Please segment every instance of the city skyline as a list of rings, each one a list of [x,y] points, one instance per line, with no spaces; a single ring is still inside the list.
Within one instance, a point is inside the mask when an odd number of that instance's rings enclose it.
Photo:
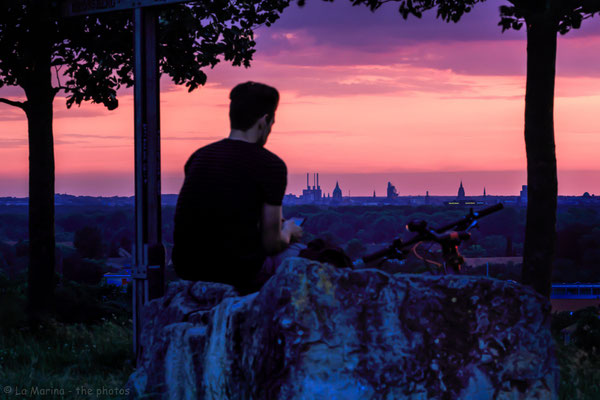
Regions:
[[[474,171],[423,173],[403,174],[327,174],[319,173],[319,186],[324,197],[332,194],[337,183],[341,187],[343,197],[372,197],[374,190],[378,197],[386,197],[388,181],[396,188],[399,197],[425,196],[428,191],[430,196],[450,197],[456,195],[461,182],[465,190],[466,197],[477,197],[483,195],[484,189],[488,197],[499,196],[519,196],[522,186],[526,184],[526,171],[496,171],[492,172]],[[131,197],[134,193],[129,188],[129,181],[133,186],[133,177],[120,177],[122,191],[107,194],[102,185],[92,192],[73,192],[57,184],[56,194],[63,194],[75,196],[108,197]],[[306,182],[306,174],[290,174],[285,193],[300,196],[307,187]],[[559,196],[581,196],[586,192],[591,195],[599,195],[585,185],[577,182],[571,182],[571,185],[559,191]],[[180,184],[163,186],[162,195],[178,195]],[[600,179],[600,172],[592,171],[572,172],[574,174],[588,173],[588,179]],[[28,195],[24,189],[22,194],[0,194],[0,197],[11,197],[24,198]],[[572,176],[567,172],[563,172],[561,181],[567,182]],[[313,185],[315,172],[310,172],[310,189]],[[109,178],[105,183],[113,189],[115,185]],[[490,177],[504,183],[500,186]],[[86,179],[82,175],[79,179]],[[502,188],[507,190],[498,190]]]
[[[266,82],[280,89],[281,102],[267,147],[286,162],[290,175],[287,192],[301,193],[305,170],[319,170],[323,179],[339,179],[344,194],[368,195],[374,190],[384,192],[384,184],[371,184],[387,179],[395,183],[401,195],[429,193],[447,194],[462,177],[469,191],[480,192],[485,184],[489,193],[510,195],[527,183],[523,123],[526,47],[524,31],[500,33],[497,3],[487,2],[479,5],[458,24],[446,24],[427,14],[421,19],[402,20],[394,6],[386,5],[375,13],[341,2],[308,4],[303,8],[292,5],[271,28],[261,27],[256,31],[257,51],[250,69],[234,68],[222,63],[208,71],[208,85],[191,93],[163,78],[161,97],[161,116],[163,193],[178,193],[183,177],[183,166],[194,149],[227,136],[229,129],[227,111],[229,90],[237,83],[249,80]],[[556,99],[556,147],[559,175],[558,195],[580,195],[584,192],[600,193],[600,121],[596,117],[600,99],[600,19],[595,18],[558,40]],[[60,93],[55,102],[55,124],[56,192],[90,195],[133,195],[133,102],[131,89],[119,91],[120,107],[111,113],[99,105],[86,103],[67,111]],[[0,103],[0,157],[4,160],[0,176],[0,196],[27,196],[28,155],[26,118],[21,110]],[[23,100],[23,93],[16,87],[2,87],[0,96]]]

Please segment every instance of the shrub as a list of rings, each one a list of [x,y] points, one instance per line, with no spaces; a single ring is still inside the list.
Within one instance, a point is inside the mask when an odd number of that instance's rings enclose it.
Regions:
[[[116,316],[122,319],[130,318],[131,314],[131,297],[120,292],[120,288],[109,285],[89,285],[79,284],[75,282],[64,281],[55,289],[55,311],[57,320],[62,322],[73,323],[77,322],[86,323],[93,323]]]
[[[76,254],[71,254],[64,258],[63,263],[63,275],[66,279],[81,283],[93,285],[98,284],[102,281],[103,274],[108,271],[103,262],[95,260],[83,258]]]
[[[11,280],[4,272],[0,271],[0,329],[8,331],[17,326],[23,326],[25,323],[25,306],[26,302],[25,291],[25,284],[24,280]]]
[[[87,258],[99,258],[103,256],[103,240],[101,231],[96,227],[85,226],[75,232],[74,241],[74,245],[82,257]]]

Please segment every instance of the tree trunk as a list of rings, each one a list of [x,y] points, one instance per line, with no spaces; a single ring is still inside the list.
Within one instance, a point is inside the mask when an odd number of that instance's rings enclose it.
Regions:
[[[527,159],[527,193],[528,199],[522,275],[522,283],[530,285],[538,292],[546,297],[550,297],[552,267],[555,249],[556,233],[557,185],[557,170],[555,150],[553,112],[554,102],[555,72],[557,41],[557,26],[544,12],[527,19],[527,75],[525,107],[525,139]]]
[[[32,29],[30,38],[32,62],[24,87],[27,98],[25,109],[28,121],[29,157],[29,250],[30,256],[28,274],[28,312],[30,317],[35,317],[51,308],[53,304],[55,257],[54,198],[55,176],[53,141],[53,113],[52,106],[54,95],[51,79],[51,51],[48,35],[49,22],[43,12],[39,12],[39,23]]]

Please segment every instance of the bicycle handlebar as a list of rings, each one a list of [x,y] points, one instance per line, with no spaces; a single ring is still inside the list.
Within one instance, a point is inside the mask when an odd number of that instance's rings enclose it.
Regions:
[[[504,208],[504,206],[502,203],[498,203],[498,204],[488,207],[477,212],[473,212],[473,210],[471,207],[469,214],[457,221],[446,225],[436,229],[435,230],[436,233],[442,233],[450,229],[465,230],[473,221],[491,214]]]
[[[425,222],[411,222],[406,226],[412,231],[418,232],[415,236],[406,242],[402,242],[399,238],[394,240],[392,244],[388,247],[360,258],[365,264],[383,257],[402,254],[402,249],[419,242],[427,240],[432,241],[439,242],[451,239],[466,240],[471,235],[465,232],[460,232],[456,235],[449,234],[445,235],[438,235],[452,229],[462,231],[466,230],[474,224],[478,219],[491,214],[504,208],[502,203],[496,204],[474,213],[471,207],[469,214],[459,220],[436,229],[432,230],[427,228]]]
[[[504,206],[501,202],[497,204],[489,207],[479,211],[474,214],[479,217],[483,217],[493,213],[500,210],[504,208]]]

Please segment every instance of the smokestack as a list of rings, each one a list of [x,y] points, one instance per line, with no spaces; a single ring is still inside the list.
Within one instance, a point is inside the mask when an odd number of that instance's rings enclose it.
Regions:
[[[317,189],[321,188],[319,186],[319,175],[317,172]]]
[[[309,179],[309,173],[307,173],[307,189],[310,190]]]
[[[316,173],[314,173],[313,176],[313,190],[316,189]]]

